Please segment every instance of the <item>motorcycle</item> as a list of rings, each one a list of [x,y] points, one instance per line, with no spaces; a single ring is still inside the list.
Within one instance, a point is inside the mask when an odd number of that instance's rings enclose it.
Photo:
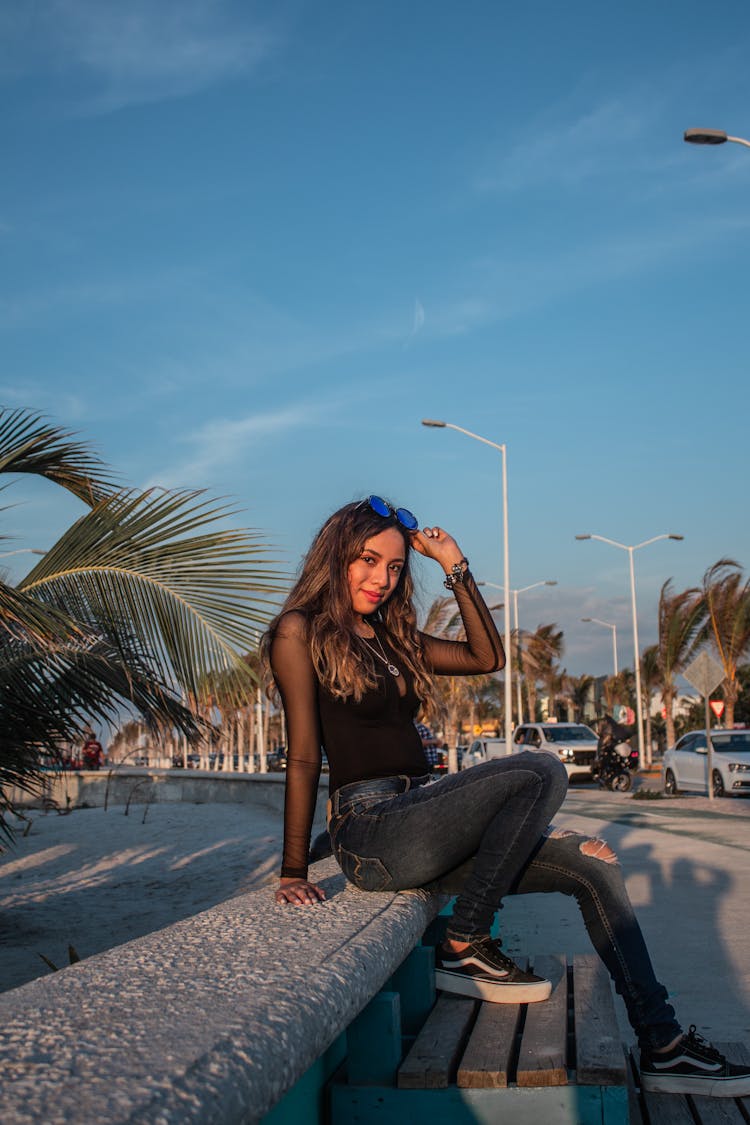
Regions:
[[[605,716],[600,727],[597,755],[592,767],[592,776],[602,788],[620,792],[628,792],[632,785],[631,771],[638,769],[638,752],[630,747],[628,741],[629,731],[610,716]]]
[[[616,761],[611,754],[597,758],[592,766],[592,777],[602,787],[612,791],[625,792],[629,791],[632,785],[632,780],[630,772],[631,767],[628,761],[616,755]]]

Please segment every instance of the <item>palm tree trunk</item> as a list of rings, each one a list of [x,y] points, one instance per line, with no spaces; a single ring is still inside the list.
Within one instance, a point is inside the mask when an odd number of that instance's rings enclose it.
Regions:
[[[675,728],[673,711],[674,697],[674,688],[663,684],[662,695],[665,712],[666,734],[666,739],[667,747],[672,747],[675,743]]]

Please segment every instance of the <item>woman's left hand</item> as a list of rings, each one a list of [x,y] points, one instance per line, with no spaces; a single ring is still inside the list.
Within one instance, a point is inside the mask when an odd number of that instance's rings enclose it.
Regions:
[[[413,533],[411,537],[411,544],[414,549],[426,557],[435,559],[442,566],[446,573],[450,573],[453,565],[461,562],[463,558],[462,553],[455,540],[448,532],[437,526],[423,528]]]

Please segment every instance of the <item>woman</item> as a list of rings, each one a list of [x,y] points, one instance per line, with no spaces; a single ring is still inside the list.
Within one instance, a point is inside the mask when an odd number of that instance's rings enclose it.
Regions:
[[[324,890],[307,879],[309,846],[323,747],[330,765],[329,832],[334,853],[347,878],[364,891],[393,890],[429,885],[458,893],[445,941],[436,952],[436,984],[441,989],[497,1002],[536,1002],[549,997],[551,982],[518,968],[489,936],[494,917],[506,894],[559,891],[577,898],[591,938],[623,998],[640,1043],[642,1084],[647,1089],[735,1096],[750,1092],[750,1068],[735,1067],[692,1030],[685,1036],[655,975],[615,857],[605,843],[547,827],[566,794],[567,777],[558,759],[543,753],[514,754],[438,780],[431,776],[413,720],[421,702],[429,696],[431,676],[489,673],[503,667],[505,659],[499,635],[456,541],[439,526],[422,528],[410,512],[374,496],[336,511],[316,536],[295,585],[264,641],[285,712],[288,736],[283,866],[275,901],[307,906],[323,900]],[[445,573],[445,586],[454,592],[466,633],[465,643],[432,637],[417,631],[409,562],[412,550],[436,561]]]

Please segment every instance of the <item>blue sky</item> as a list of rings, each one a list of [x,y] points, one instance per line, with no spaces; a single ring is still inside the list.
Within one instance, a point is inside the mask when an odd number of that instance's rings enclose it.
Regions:
[[[617,624],[621,663],[632,662],[627,555],[597,542],[576,543],[576,532],[594,532],[629,544],[674,531],[686,541],[657,543],[636,555],[641,641],[654,642],[657,591],[668,576],[684,589],[722,555],[749,565],[746,316],[750,254],[750,152],[736,144],[708,150],[683,144],[683,129],[699,125],[750,135],[750,12],[744,0],[621,4],[534,2],[285,2],[46,0],[24,5],[2,0],[0,10],[3,175],[0,184],[0,403],[35,408],[86,435],[129,484],[201,487],[237,498],[247,524],[264,529],[292,569],[323,518],[341,503],[377,491],[456,534],[478,577],[501,583],[500,455],[458,433],[421,428],[421,417],[443,418],[508,446],[512,587],[555,578],[559,586],[521,596],[521,625],[554,621],[565,630],[568,671],[610,671],[610,632],[578,621],[592,615]],[[47,547],[80,509],[45,483],[22,484],[4,521],[15,547]],[[441,588],[433,572],[422,566],[424,603]]]

